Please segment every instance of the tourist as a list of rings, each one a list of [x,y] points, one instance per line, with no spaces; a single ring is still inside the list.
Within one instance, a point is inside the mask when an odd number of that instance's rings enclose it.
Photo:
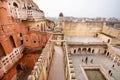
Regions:
[[[114,64],[113,63],[112,68],[114,68]]]
[[[88,58],[87,56],[85,60],[85,61],[87,65],[88,59]]]
[[[112,76],[112,73],[109,75]]]
[[[111,70],[110,71],[109,69],[108,74],[111,74]]]

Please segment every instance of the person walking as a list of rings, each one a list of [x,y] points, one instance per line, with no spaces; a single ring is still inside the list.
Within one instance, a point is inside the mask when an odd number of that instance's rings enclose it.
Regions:
[[[85,60],[85,61],[87,65],[88,59],[88,58],[87,56]]]
[[[111,74],[111,70],[110,71],[109,69],[108,74]]]
[[[114,64],[113,63],[112,68],[114,68]]]

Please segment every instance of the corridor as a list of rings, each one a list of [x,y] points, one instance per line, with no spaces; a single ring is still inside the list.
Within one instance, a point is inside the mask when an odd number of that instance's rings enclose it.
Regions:
[[[48,80],[65,80],[64,67],[64,61],[63,63],[64,58],[63,60],[64,55],[63,54],[62,47],[58,46],[53,47],[55,48],[55,52],[53,57],[50,70],[48,78]]]

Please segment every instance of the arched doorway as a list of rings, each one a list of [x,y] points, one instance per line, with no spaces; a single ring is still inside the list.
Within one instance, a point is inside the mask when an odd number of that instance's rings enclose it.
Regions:
[[[109,56],[109,52],[108,51],[107,56]]]
[[[107,51],[105,49],[104,53],[105,55]]]
[[[94,53],[94,49],[93,48],[92,53]]]
[[[20,64],[19,63],[16,67],[17,71],[23,70],[22,69],[22,68]]]
[[[22,68],[20,64],[19,63],[16,67],[17,75],[17,80],[20,80],[21,78],[22,72]]]
[[[12,47],[15,48],[16,48],[16,46],[14,40],[12,36],[9,37]]]
[[[23,43],[22,32],[21,34],[20,32],[20,36],[21,46]]]
[[[76,49],[74,49],[74,55],[76,53]]]
[[[5,56],[5,52],[3,47],[0,42],[0,57],[1,57]]]
[[[88,52],[91,53],[91,48],[88,48]]]
[[[83,48],[82,51],[84,53],[86,53],[87,49],[85,48]]]

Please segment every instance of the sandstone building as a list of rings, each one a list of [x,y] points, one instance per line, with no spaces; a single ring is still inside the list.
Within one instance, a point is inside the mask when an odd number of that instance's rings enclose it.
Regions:
[[[56,25],[53,21],[46,19],[46,18],[43,11],[31,0],[0,0],[0,79],[3,80],[119,80],[120,78],[120,28],[119,26],[120,22],[108,22],[104,20],[102,21],[96,21],[98,20],[92,21],[72,22],[68,22],[64,21],[64,17],[63,13],[60,13]]]

